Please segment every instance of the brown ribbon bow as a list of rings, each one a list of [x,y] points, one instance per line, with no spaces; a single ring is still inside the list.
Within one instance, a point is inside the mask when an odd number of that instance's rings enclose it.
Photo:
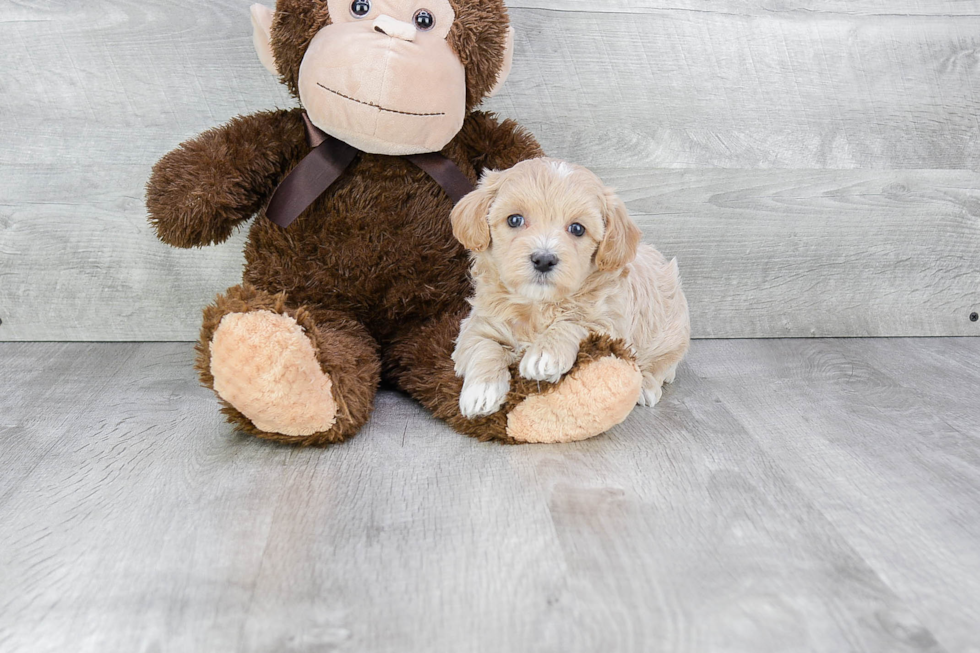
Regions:
[[[360,151],[352,146],[327,134],[315,126],[304,111],[303,116],[309,144],[313,149],[287,176],[277,188],[266,210],[266,216],[282,228],[288,227],[340,177]],[[456,164],[439,152],[406,156],[405,158],[433,178],[456,204],[475,187]]]

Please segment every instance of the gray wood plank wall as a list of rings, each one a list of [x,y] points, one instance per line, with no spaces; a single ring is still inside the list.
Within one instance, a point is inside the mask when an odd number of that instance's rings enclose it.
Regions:
[[[980,309],[980,79],[980,0],[717,0],[515,0],[509,4],[519,34],[516,67],[505,92],[487,106],[532,128],[550,154],[592,166],[621,190],[651,241],[680,261],[699,337],[980,335],[969,314]],[[293,104],[252,54],[247,0],[97,0],[81,2],[0,0],[0,340],[182,340],[196,337],[200,308],[240,277],[242,233],[221,247],[185,252],[157,243],[145,221],[142,187],[154,161],[181,141],[241,113]]]

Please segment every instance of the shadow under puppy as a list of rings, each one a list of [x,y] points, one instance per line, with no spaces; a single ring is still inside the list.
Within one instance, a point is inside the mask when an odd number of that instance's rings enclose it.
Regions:
[[[689,348],[690,332],[688,305],[682,291],[676,259],[668,263],[655,248],[640,243],[641,232],[628,213],[624,203],[589,170],[559,160],[543,158],[525,161],[506,171],[486,173],[477,189],[456,205],[451,218],[455,236],[472,254],[472,273],[475,289],[472,313],[463,323],[453,358],[457,375],[465,379],[459,405],[467,419],[495,413],[503,404],[510,389],[510,366],[520,360],[519,373],[529,380],[556,382],[574,365],[582,341],[593,331],[624,340],[632,349],[644,379],[637,404],[653,407],[662,396],[662,385],[673,381],[677,366]]]

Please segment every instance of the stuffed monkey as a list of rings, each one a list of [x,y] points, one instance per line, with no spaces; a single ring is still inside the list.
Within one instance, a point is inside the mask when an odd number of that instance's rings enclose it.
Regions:
[[[473,110],[502,84],[510,71],[514,42],[503,0],[279,0],[275,11],[258,4],[252,7],[254,41],[260,60],[299,99],[302,109],[263,112],[238,118],[179,146],[156,164],[146,192],[150,221],[161,240],[176,247],[197,247],[224,242],[240,224],[258,215],[249,232],[243,283],[226,291],[205,309],[196,365],[203,384],[215,391],[231,424],[258,437],[302,445],[323,445],[351,438],[368,420],[380,382],[404,391],[459,431],[483,439],[510,442],[562,442],[594,437],[626,418],[639,394],[641,375],[623,345],[595,335],[584,342],[576,367],[556,385],[526,381],[515,374],[507,404],[495,415],[470,421],[460,415],[458,403],[462,381],[455,376],[451,356],[471,291],[466,250],[452,237],[450,192],[412,156],[437,157],[467,186],[475,184],[484,169],[502,169],[543,154],[533,137],[514,122]],[[278,224],[271,221],[274,206],[294,214]],[[336,163],[331,175],[315,158],[318,152]],[[296,186],[309,193],[311,183],[316,192],[296,205]]]

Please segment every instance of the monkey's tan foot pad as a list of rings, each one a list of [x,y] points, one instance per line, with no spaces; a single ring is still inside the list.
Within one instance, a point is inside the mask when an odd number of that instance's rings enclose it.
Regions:
[[[637,403],[642,383],[642,375],[635,363],[616,356],[608,356],[593,361],[574,371],[552,392],[529,396],[508,415],[507,436],[515,441],[525,443],[567,443],[585,440],[600,435],[625,420]]]
[[[251,421],[255,428],[273,434],[294,437],[306,437],[330,430],[336,421],[337,405],[332,394],[333,384],[329,376],[322,371],[313,346],[303,329],[292,317],[267,311],[257,311],[246,313],[232,313],[223,317],[211,340],[211,372],[214,378],[214,388],[218,395]]]

